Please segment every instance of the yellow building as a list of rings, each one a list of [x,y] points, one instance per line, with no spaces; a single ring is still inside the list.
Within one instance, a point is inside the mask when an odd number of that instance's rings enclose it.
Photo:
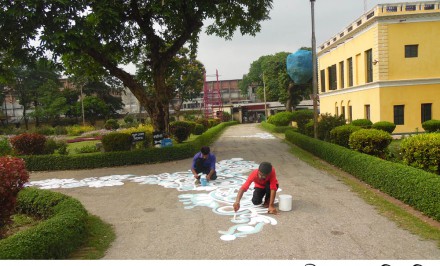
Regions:
[[[423,131],[422,122],[432,119],[440,119],[440,1],[420,1],[422,2],[385,4],[377,5],[328,41],[318,47],[317,55],[318,65],[318,86],[320,105],[320,112],[339,115],[343,114],[348,122],[357,119],[368,118],[374,123],[380,121],[388,121],[397,124],[394,133],[407,133],[419,131]]]

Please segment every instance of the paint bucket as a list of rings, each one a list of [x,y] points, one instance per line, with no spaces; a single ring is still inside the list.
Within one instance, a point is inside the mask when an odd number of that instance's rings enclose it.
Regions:
[[[291,211],[292,207],[292,196],[290,195],[279,195],[279,210],[282,211]]]
[[[203,186],[207,186],[208,184],[208,183],[207,179],[202,177],[201,179],[200,177],[201,185]]]

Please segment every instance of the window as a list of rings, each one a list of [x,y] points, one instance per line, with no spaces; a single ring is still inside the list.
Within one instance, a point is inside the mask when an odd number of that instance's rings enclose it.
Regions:
[[[346,118],[345,111],[345,106],[342,106],[341,109],[341,114],[344,119]]]
[[[351,123],[352,121],[352,106],[348,106],[348,122]]]
[[[424,9],[427,10],[433,10],[434,8],[434,4],[425,4]]]
[[[339,116],[339,111],[337,105],[335,108],[335,115],[338,116]]]
[[[353,62],[352,58],[349,58],[348,61],[348,86],[351,87],[353,86]]]
[[[325,92],[326,90],[325,74],[325,70],[321,70],[320,73],[321,71],[320,75],[321,83],[321,92]]]
[[[339,64],[340,76],[340,88],[344,88],[344,63],[342,60]]]
[[[366,83],[369,83],[373,81],[373,70],[372,53],[372,49],[365,51],[366,63]]]
[[[364,110],[365,114],[364,115],[365,119],[371,120],[370,113],[370,105],[365,105],[364,108],[365,106]]]
[[[405,45],[405,58],[419,57],[418,56],[418,45]]]
[[[416,9],[416,5],[406,5],[405,10],[408,11],[415,11]]]
[[[329,90],[336,90],[337,88],[337,81],[336,65],[333,65],[328,68],[329,78]]]
[[[397,12],[397,6],[387,6],[386,10],[388,11],[386,12]]]
[[[404,105],[395,105],[394,108],[394,124],[397,125],[403,125],[404,123]]]
[[[432,119],[432,104],[430,103],[426,103],[421,105],[421,120],[422,124],[424,122]]]

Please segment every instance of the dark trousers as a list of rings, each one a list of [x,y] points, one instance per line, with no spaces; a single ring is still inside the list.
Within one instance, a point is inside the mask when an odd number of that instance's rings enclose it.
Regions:
[[[263,197],[265,197],[265,203],[269,203],[271,190],[270,189],[270,182],[268,182],[267,184],[266,182],[265,188],[259,188],[255,187],[254,190],[252,199],[252,203],[255,205],[258,205],[262,203],[263,201]],[[277,189],[279,187],[278,183],[277,185]]]
[[[208,175],[211,170],[211,168],[203,165],[204,161],[204,159],[202,158],[197,158],[195,164],[195,170],[197,174],[202,173]],[[217,178],[216,172],[214,172],[210,179],[211,180],[216,180]]]

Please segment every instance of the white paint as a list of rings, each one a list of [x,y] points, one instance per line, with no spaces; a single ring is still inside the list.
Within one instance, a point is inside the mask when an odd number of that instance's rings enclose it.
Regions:
[[[216,165],[216,169],[218,178],[215,180],[211,180],[207,186],[196,186],[194,183],[194,178],[191,171],[137,176],[128,174],[124,175],[112,175],[100,177],[91,177],[80,180],[72,179],[61,179],[55,178],[29,182],[24,186],[34,186],[43,189],[71,189],[81,187],[86,187],[100,189],[112,186],[121,186],[128,182],[137,183],[140,185],[158,185],[168,188],[172,188],[180,191],[198,193],[196,194],[189,194],[185,193],[178,196],[180,203],[181,201],[185,209],[191,209],[197,207],[209,207],[215,214],[232,217],[234,218],[230,220],[233,224],[227,231],[219,231],[221,240],[226,241],[230,241],[260,232],[265,224],[277,225],[277,221],[274,218],[266,216],[268,209],[261,206],[254,206],[251,201],[254,187],[252,186],[244,193],[240,204],[242,208],[236,213],[232,207],[239,189],[246,179],[250,171],[259,167],[257,163],[250,161],[245,161],[241,158],[231,158],[233,159],[219,161]],[[263,138],[268,136],[264,134],[257,134],[252,136]]]

